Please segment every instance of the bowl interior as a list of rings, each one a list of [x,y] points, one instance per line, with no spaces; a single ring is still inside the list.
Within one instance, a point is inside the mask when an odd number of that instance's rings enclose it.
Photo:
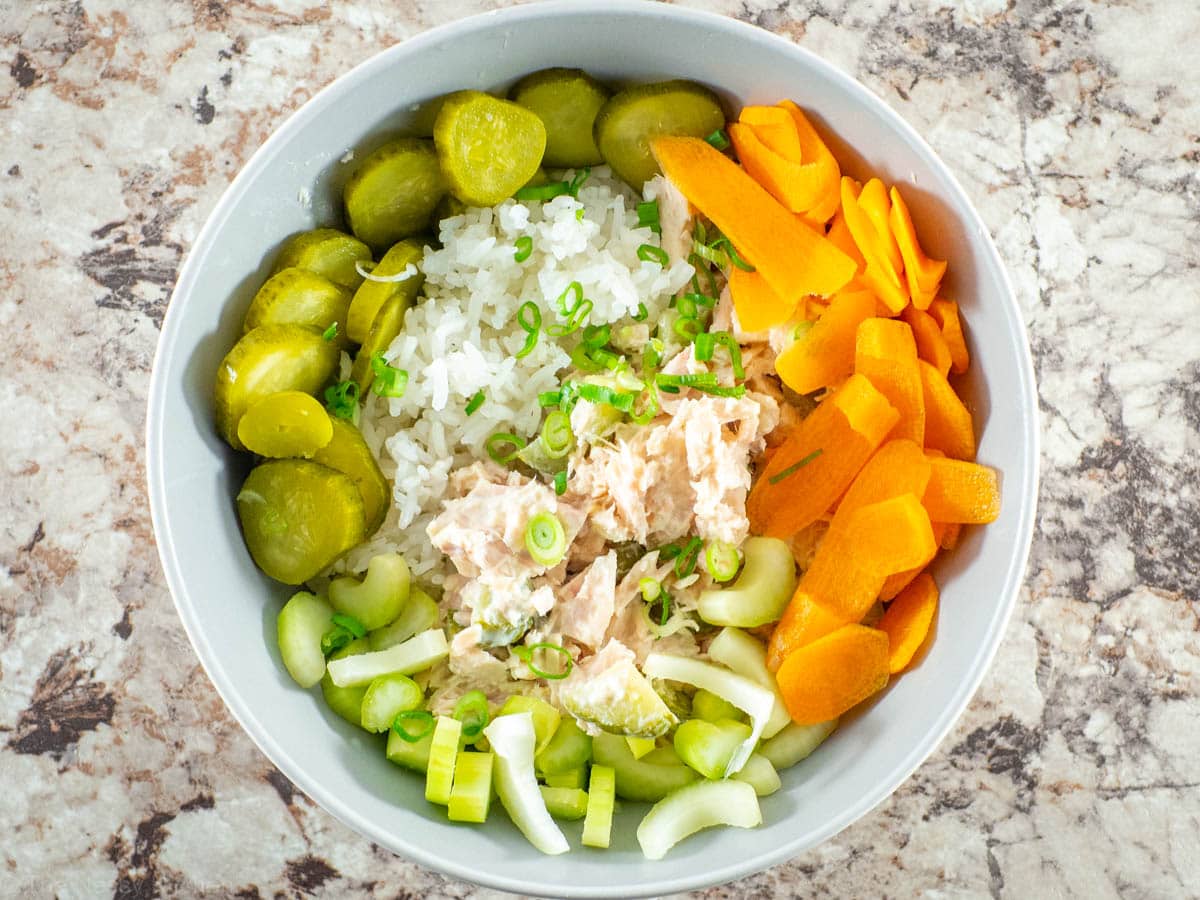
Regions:
[[[183,271],[166,320],[154,374],[148,428],[149,478],[156,531],[167,577],[189,635],[215,686],[251,736],[285,774],[329,811],[383,847],[458,877],[523,893],[622,896],[657,894],[728,880],[788,857],[831,836],[885,798],[934,747],[965,706],[1000,641],[1025,566],[1036,490],[1036,412],[1027,344],[1010,288],[985,230],[956,183],[926,145],[882,102],[832,67],[776,37],[733,21],[656,4],[572,2],[520,7],[455,23],[385,51],[333,84],[288,121],[256,155],[226,194],[197,240]],[[289,592],[258,573],[242,545],[233,500],[248,463],[219,441],[212,426],[211,387],[217,364],[239,333],[242,315],[281,241],[292,232],[338,220],[337,186],[350,167],[339,162],[344,153],[404,124],[419,101],[459,88],[498,89],[529,71],[556,65],[577,66],[615,82],[687,77],[709,84],[736,107],[790,97],[814,113],[853,175],[872,173],[902,185],[928,250],[951,263],[946,292],[963,305],[974,363],[965,389],[979,428],[979,459],[1003,471],[1003,515],[987,529],[967,529],[960,547],[936,568],[944,597],[937,638],[923,662],[842,728],[807,762],[783,774],[785,788],[763,802],[764,827],[754,830],[721,829],[690,839],[660,862],[648,863],[638,851],[634,832],[643,807],[628,803],[619,814],[610,851],[578,850],[558,859],[540,856],[498,810],[485,827],[455,826],[424,800],[422,780],[386,762],[380,739],[352,728],[326,709],[317,692],[302,692],[289,681],[274,646],[274,615]],[[579,823],[567,823],[564,829],[578,848]]]

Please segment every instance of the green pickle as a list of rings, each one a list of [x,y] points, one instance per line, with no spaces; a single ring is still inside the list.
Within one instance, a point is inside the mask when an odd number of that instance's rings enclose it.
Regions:
[[[247,450],[260,456],[271,458],[309,457],[315,452],[329,443],[333,435],[333,425],[324,407],[311,395],[298,391],[281,391],[267,396],[249,408],[238,423],[238,438]]]
[[[434,139],[444,173],[455,196],[468,205],[487,207],[495,205],[509,197],[532,178],[541,164],[546,145],[546,128],[536,114],[521,106],[477,91],[461,91],[447,96],[435,122]]]
[[[379,281],[368,278],[360,285],[349,304],[346,330],[350,339],[360,344],[366,341],[375,318],[385,302],[394,297],[400,298],[405,310],[412,305],[424,282],[424,277],[418,269],[418,273],[402,281]],[[401,274],[411,265],[419,267],[423,254],[423,248],[420,242],[404,239],[391,247],[370,274],[376,278],[385,278]]]
[[[371,358],[377,353],[384,353],[399,334],[403,326],[404,317],[409,305],[402,296],[394,295],[386,300],[381,307],[353,363],[351,377],[359,386],[360,391],[364,396],[374,380],[374,372],[371,365]]]
[[[347,289],[314,272],[291,266],[272,275],[257,292],[246,314],[242,331],[247,332],[263,325],[292,324],[312,326],[324,332],[333,324],[337,326],[331,339],[344,349],[349,346],[347,313],[351,302],[351,295]]]
[[[286,241],[275,262],[274,272],[278,273],[289,267],[295,267],[318,273],[338,285],[354,290],[363,280],[356,264],[361,264],[369,268],[373,260],[370,248],[360,240],[333,228],[319,228],[294,235]]]
[[[343,419],[331,417],[333,432],[331,440],[312,454],[312,460],[348,476],[359,491],[364,507],[366,536],[373,534],[385,519],[390,505],[390,488],[373,454],[356,426]]]
[[[328,706],[339,716],[357,727],[362,727],[361,712],[363,700],[368,690],[368,685],[341,687],[334,684],[327,670],[320,683],[323,696]],[[355,640],[331,655],[330,659],[334,660],[367,652],[369,648],[368,642],[364,638]]]
[[[254,561],[267,575],[287,584],[300,584],[315,576],[366,537],[362,496],[349,477],[329,467],[302,460],[274,460],[263,463],[251,471],[237,497],[237,507],[246,543]]]
[[[543,164],[551,167],[572,168],[599,165],[604,161],[593,137],[593,127],[597,113],[609,98],[610,92],[601,84],[580,69],[552,68],[533,73],[521,79],[509,92],[513,101],[535,113],[543,121],[547,136]]]
[[[372,247],[381,249],[428,228],[434,211],[446,190],[446,183],[434,144],[428,139],[405,137],[390,141],[369,154],[346,183],[343,195],[347,221],[355,236]]]
[[[633,86],[614,95],[597,114],[594,129],[595,140],[605,161],[619,177],[640,193],[645,183],[661,171],[650,150],[650,139],[663,135],[705,137],[725,126],[725,117],[718,98],[711,90],[693,82],[678,80]]]

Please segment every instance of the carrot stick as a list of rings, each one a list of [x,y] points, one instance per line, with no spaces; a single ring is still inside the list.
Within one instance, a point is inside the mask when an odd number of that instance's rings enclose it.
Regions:
[[[880,301],[893,313],[899,313],[909,302],[908,294],[897,273],[891,265],[869,218],[858,203],[859,189],[853,179],[843,177],[841,183],[841,206],[847,226],[865,261],[865,269],[862,275],[863,280],[868,283]]]
[[[923,446],[925,439],[925,411],[921,377],[918,367],[917,351],[911,328],[905,322],[884,318],[869,318],[859,325],[856,339],[855,358],[855,372],[869,378],[874,385],[900,413],[900,419],[892,433],[893,437],[907,438]]]
[[[922,501],[931,518],[939,522],[963,524],[985,524],[996,520],[1000,510],[1000,491],[997,471],[989,467],[957,459],[930,458],[930,476]]]
[[[948,382],[935,368],[920,359],[918,365],[921,378],[925,412],[925,447],[943,451],[948,456],[956,459],[973,460],[976,448],[971,414]]]
[[[920,246],[909,211],[897,188],[893,187],[890,193],[891,205],[889,215],[890,230],[903,260],[904,271],[913,305],[919,309],[927,309],[937,292],[947,267],[947,263],[927,256]]]
[[[938,587],[929,574],[920,574],[908,587],[904,589],[888,607],[878,625],[889,637],[888,665],[891,675],[900,672],[907,667],[927,636],[936,614],[939,598]]]
[[[901,318],[912,328],[917,347],[919,357],[937,369],[943,377],[947,376],[951,368],[952,360],[950,348],[936,320],[927,312],[910,305],[903,310]]]
[[[859,625],[848,625],[792,654],[777,671],[777,681],[786,706],[794,722],[801,724],[814,724],[834,719],[885,687],[889,677],[889,646],[887,633]]]
[[[799,297],[789,302],[780,297],[758,271],[748,272],[736,266],[731,266],[728,273],[728,281],[732,301],[742,330],[749,332],[761,332],[786,322],[793,317],[800,302]]]
[[[961,374],[969,369],[969,356],[957,303],[940,298],[932,301],[929,308],[929,313],[939,325],[949,348],[952,360],[952,371],[957,374]]]
[[[856,332],[861,323],[872,316],[875,310],[875,301],[871,292],[840,292],[833,297],[828,307],[805,334],[779,354],[775,362],[776,370],[785,385],[798,393],[806,394],[837,383],[854,372]],[[737,309],[741,322],[741,309]]]

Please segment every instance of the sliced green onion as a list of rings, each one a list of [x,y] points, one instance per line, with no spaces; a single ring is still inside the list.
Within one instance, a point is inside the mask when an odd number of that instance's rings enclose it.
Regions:
[[[359,385],[354,380],[346,380],[330,386],[325,390],[324,395],[327,408],[335,417],[350,420],[354,419],[358,411]]]
[[[323,339],[328,342],[332,341],[337,337],[339,330],[339,326],[337,321],[333,321],[324,331],[322,335]]]
[[[644,577],[639,580],[639,590],[644,600],[649,603],[652,603],[660,597],[663,592],[662,583],[655,578]]]
[[[507,433],[495,433],[488,438],[485,445],[487,453],[492,460],[503,465],[509,464],[526,445],[526,441],[518,435]],[[505,452],[501,449],[506,445],[512,447],[511,452]]]
[[[707,240],[707,231],[706,227],[701,219],[697,218],[694,223],[693,234],[693,239],[701,244],[706,244]]]
[[[740,563],[740,555],[736,547],[720,540],[709,543],[705,551],[705,565],[713,580],[719,582],[727,582],[733,579],[737,573]]]
[[[699,276],[702,271],[708,280],[709,288],[708,295],[717,296],[719,292],[716,276],[711,270],[704,259],[700,257],[697,253],[694,252],[689,254],[688,259],[689,264],[693,265],[695,272],[692,279],[692,283],[695,293],[702,293],[699,281]]]
[[[470,690],[459,699],[454,708],[453,717],[462,722],[462,735],[469,741],[479,736],[489,721],[489,710],[487,696],[481,690]]]
[[[730,145],[730,140],[723,129],[717,129],[705,138],[706,142],[719,151],[725,151]]]
[[[556,306],[561,316],[566,317],[583,302],[584,296],[581,283],[577,281],[572,281],[556,299]],[[567,300],[568,294],[572,295],[573,303],[568,307]]]
[[[631,317],[638,322],[643,322],[648,318],[649,314],[648,308],[646,306],[643,302],[639,302],[637,312]]]
[[[632,409],[635,395],[631,393],[617,391],[607,386],[585,383],[575,386],[575,392],[578,397],[594,403],[608,405],[622,412],[627,412]]]
[[[634,424],[641,425],[649,424],[658,414],[661,408],[656,387],[651,381],[641,394],[637,395],[633,406],[629,411],[631,420]],[[636,401],[644,396],[646,400],[640,406]]]
[[[703,326],[696,318],[689,316],[679,316],[673,324],[673,332],[686,342],[690,342],[694,340],[697,335],[703,331]]]
[[[572,349],[570,356],[573,365],[581,371],[595,373],[618,368],[624,360],[620,355],[602,347],[590,348],[581,344]]]
[[[562,399],[563,390],[559,390],[539,393],[538,398],[539,405],[543,408],[558,406]]]
[[[580,329],[586,322],[594,306],[592,302],[584,297],[581,284],[576,280],[557,298],[556,302],[561,315],[567,319],[566,324],[549,326],[546,330],[547,334],[556,337],[570,334]],[[568,308],[566,304],[567,294],[573,295],[574,303]]]
[[[611,337],[611,326],[608,324],[597,325],[589,325],[584,329],[581,340],[583,346],[590,348],[598,348],[602,347],[608,343]]]
[[[523,262],[531,256],[533,249],[533,240],[531,236],[526,235],[518,237],[514,244],[514,260],[517,262]]]
[[[393,732],[403,740],[409,743],[417,743],[433,732],[435,725],[434,716],[428,710],[410,710],[399,713],[394,719],[391,727]],[[409,723],[414,723],[419,730],[409,731]]]
[[[568,474],[566,468],[556,473],[553,479],[553,482],[556,495],[561,496],[565,493],[567,485]]]
[[[730,357],[731,365],[735,380],[745,380],[745,372],[742,362],[740,346],[731,333],[724,331],[712,333],[715,342],[726,349]]]
[[[681,317],[692,319],[696,319],[699,308],[695,301],[691,298],[699,295],[689,294],[685,294],[674,301],[675,308]]]
[[[693,388],[714,387],[718,384],[717,376],[713,373],[705,372],[701,373],[688,373],[675,375],[662,373],[655,376],[656,383],[660,388],[671,387],[689,387]]]
[[[339,625],[335,625],[322,635],[320,643],[321,651],[326,658],[344,647],[355,639],[354,634],[348,629]]]
[[[525,343],[522,348],[515,356],[519,359],[525,357],[534,349],[538,342],[542,321],[541,311],[533,301],[526,301],[519,308],[516,316],[518,325],[525,331],[527,335]]]
[[[655,233],[661,233],[660,214],[658,200],[651,200],[638,203],[636,207],[638,218],[638,227],[648,227]]]
[[[571,452],[575,443],[575,438],[572,430],[569,416],[560,410],[553,410],[547,416],[541,431],[540,440],[546,455],[552,459],[559,459]]]
[[[713,308],[717,301],[715,297],[706,294],[694,292],[690,292],[683,295],[686,299],[692,302],[698,308]]]
[[[669,256],[666,251],[659,247],[654,246],[650,244],[641,244],[637,250],[637,255],[639,260],[647,262],[654,262],[663,267],[667,266],[669,262]]]
[[[558,680],[565,679],[572,671],[574,664],[574,660],[569,650],[560,645],[548,642],[541,642],[530,645],[513,647],[513,652],[530,670],[537,677],[549,680]],[[541,668],[533,662],[534,652],[539,650],[550,651],[560,654],[563,658],[564,671],[556,673],[549,672]]]
[[[712,360],[714,354],[716,342],[714,333],[709,332],[698,334],[694,342],[694,355],[696,360],[702,362],[707,362]]]
[[[548,201],[560,196],[571,193],[569,183],[565,181],[561,181],[548,184],[522,187],[514,193],[514,198],[521,201]]]
[[[752,272],[756,271],[755,267],[739,255],[736,249],[728,238],[723,237],[709,245],[715,250],[723,251],[727,256],[730,263],[745,272]]]
[[[665,345],[661,339],[657,338],[651,338],[647,343],[643,349],[642,363],[644,372],[649,373],[656,369],[662,360]]]
[[[581,206],[575,210],[575,217],[577,222],[582,222],[585,214],[585,209]]]
[[[578,197],[579,190],[588,179],[591,171],[590,167],[585,167],[577,171],[575,175],[568,184],[568,192],[573,197]]]
[[[707,263],[723,268],[728,264],[729,260],[728,256],[719,248],[714,245],[708,245],[695,240],[693,243],[693,254]]]
[[[406,391],[409,378],[408,371],[388,365],[384,359],[382,352],[377,352],[371,356],[371,366],[374,376],[370,389],[377,395],[392,398],[402,397]]]
[[[813,461],[822,454],[824,448],[819,448],[797,462],[787,467],[768,479],[770,484],[774,485],[794,474],[797,471]]]
[[[682,548],[677,544],[672,543],[658,547],[658,561],[665,562],[676,558],[681,554]]]
[[[465,408],[465,414],[470,417],[482,406],[485,401],[485,394],[481,389],[469,401]]]
[[[713,396],[720,397],[739,398],[745,396],[746,390],[744,384],[731,387],[717,386],[714,387],[704,386],[694,388],[703,393]]]
[[[527,524],[524,539],[526,549],[536,563],[547,568],[552,568],[560,562],[565,554],[567,543],[562,523],[553,513],[543,512],[532,517]]]
[[[352,634],[353,638],[356,639],[366,636],[367,630],[363,623],[357,618],[351,615],[340,613],[334,613],[331,618],[332,623],[345,629]]]
[[[674,571],[676,577],[681,579],[690,576],[694,570],[702,544],[700,537],[692,537],[684,546],[680,554],[675,560]]]

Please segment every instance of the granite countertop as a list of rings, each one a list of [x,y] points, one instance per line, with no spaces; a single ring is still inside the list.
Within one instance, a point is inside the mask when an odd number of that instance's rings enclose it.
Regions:
[[[923,134],[958,175],[998,242],[1032,337],[1044,431],[1039,525],[1024,591],[996,661],[967,712],[935,754],[887,802],[819,849],[705,896],[1175,897],[1200,894],[1200,394],[1200,85],[1186,48],[1200,43],[1200,6],[1189,0],[1051,3],[1020,0],[895,4],[869,0],[692,0],[689,4],[756,22],[814,51],[863,81]],[[0,388],[0,834],[0,896],[493,896],[405,862],[361,839],[299,794],[237,727],[204,675],[176,616],[155,554],[144,483],[145,397],[156,339],[180,260],[225,186],[263,139],[316,90],[373,52],[427,27],[495,6],[486,0],[291,2],[16,0],[0,18],[0,324],[10,347]]]

